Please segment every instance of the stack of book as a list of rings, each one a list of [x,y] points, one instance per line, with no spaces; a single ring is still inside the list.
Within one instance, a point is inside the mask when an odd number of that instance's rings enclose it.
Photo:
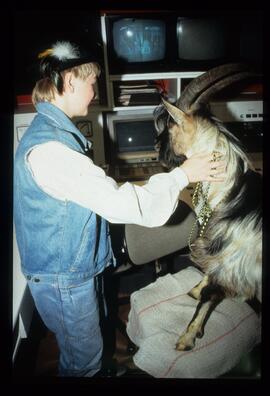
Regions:
[[[122,82],[118,85],[116,91],[115,89],[116,95],[116,101],[119,105],[124,106],[149,105],[157,105],[161,103],[160,88],[154,82],[142,81],[128,81],[126,84]]]

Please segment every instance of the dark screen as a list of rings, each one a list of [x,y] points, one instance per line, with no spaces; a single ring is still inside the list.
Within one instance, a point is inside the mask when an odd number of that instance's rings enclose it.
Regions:
[[[227,54],[230,43],[230,28],[224,20],[208,18],[179,18],[177,26],[178,48],[178,53],[179,59],[195,61],[196,60],[211,60],[225,58]]]
[[[125,152],[146,151],[150,151],[154,150],[154,147],[156,135],[156,131],[152,120],[144,120],[142,121],[134,121],[130,122],[122,121],[118,121],[114,123],[117,141],[117,146],[118,152]]]

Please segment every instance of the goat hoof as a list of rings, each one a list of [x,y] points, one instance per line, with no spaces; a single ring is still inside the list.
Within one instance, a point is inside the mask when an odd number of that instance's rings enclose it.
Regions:
[[[175,349],[179,351],[187,351],[191,350],[194,346],[195,344],[195,340],[187,338],[185,335],[182,335],[178,340],[176,344]]]
[[[188,351],[192,349],[193,347],[189,345],[184,345],[186,344],[179,342],[181,343],[176,343],[176,345],[175,350],[180,351]]]

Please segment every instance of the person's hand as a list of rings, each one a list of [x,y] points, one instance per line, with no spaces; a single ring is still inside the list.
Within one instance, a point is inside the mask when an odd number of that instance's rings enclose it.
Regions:
[[[204,181],[217,182],[224,181],[226,176],[226,162],[220,160],[222,154],[216,153],[207,154],[203,153],[195,154],[188,158],[180,167],[186,174],[190,183],[195,182]]]

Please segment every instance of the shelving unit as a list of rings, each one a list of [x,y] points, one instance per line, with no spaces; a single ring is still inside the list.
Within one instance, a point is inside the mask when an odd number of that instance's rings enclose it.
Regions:
[[[114,82],[134,81],[157,80],[166,80],[168,87],[168,94],[171,98],[176,100],[180,95],[181,91],[181,79],[192,79],[203,73],[203,71],[195,71],[182,72],[146,73],[124,74],[110,74],[109,70],[108,59],[108,53],[107,48],[108,42],[106,34],[106,30],[105,15],[101,15],[101,31],[103,44],[104,58],[104,62],[106,77],[107,100],[108,106],[109,111],[115,111],[127,109],[131,110],[131,108],[134,109],[148,108],[150,110],[155,108],[156,106],[147,105],[141,106],[116,106],[114,98]]]
[[[200,71],[198,72],[187,72],[155,73],[128,74],[122,75],[108,75],[108,92],[109,98],[108,102],[111,103],[111,108],[113,111],[122,110],[126,108],[140,109],[144,107],[151,109],[156,107],[156,105],[130,106],[117,106],[115,103],[115,92],[114,94],[115,86],[115,82],[137,81],[138,83],[146,81],[158,81],[163,80],[165,85],[166,85],[168,97],[173,101],[175,101],[180,97],[182,84],[182,80],[187,79],[192,79],[204,73]]]

